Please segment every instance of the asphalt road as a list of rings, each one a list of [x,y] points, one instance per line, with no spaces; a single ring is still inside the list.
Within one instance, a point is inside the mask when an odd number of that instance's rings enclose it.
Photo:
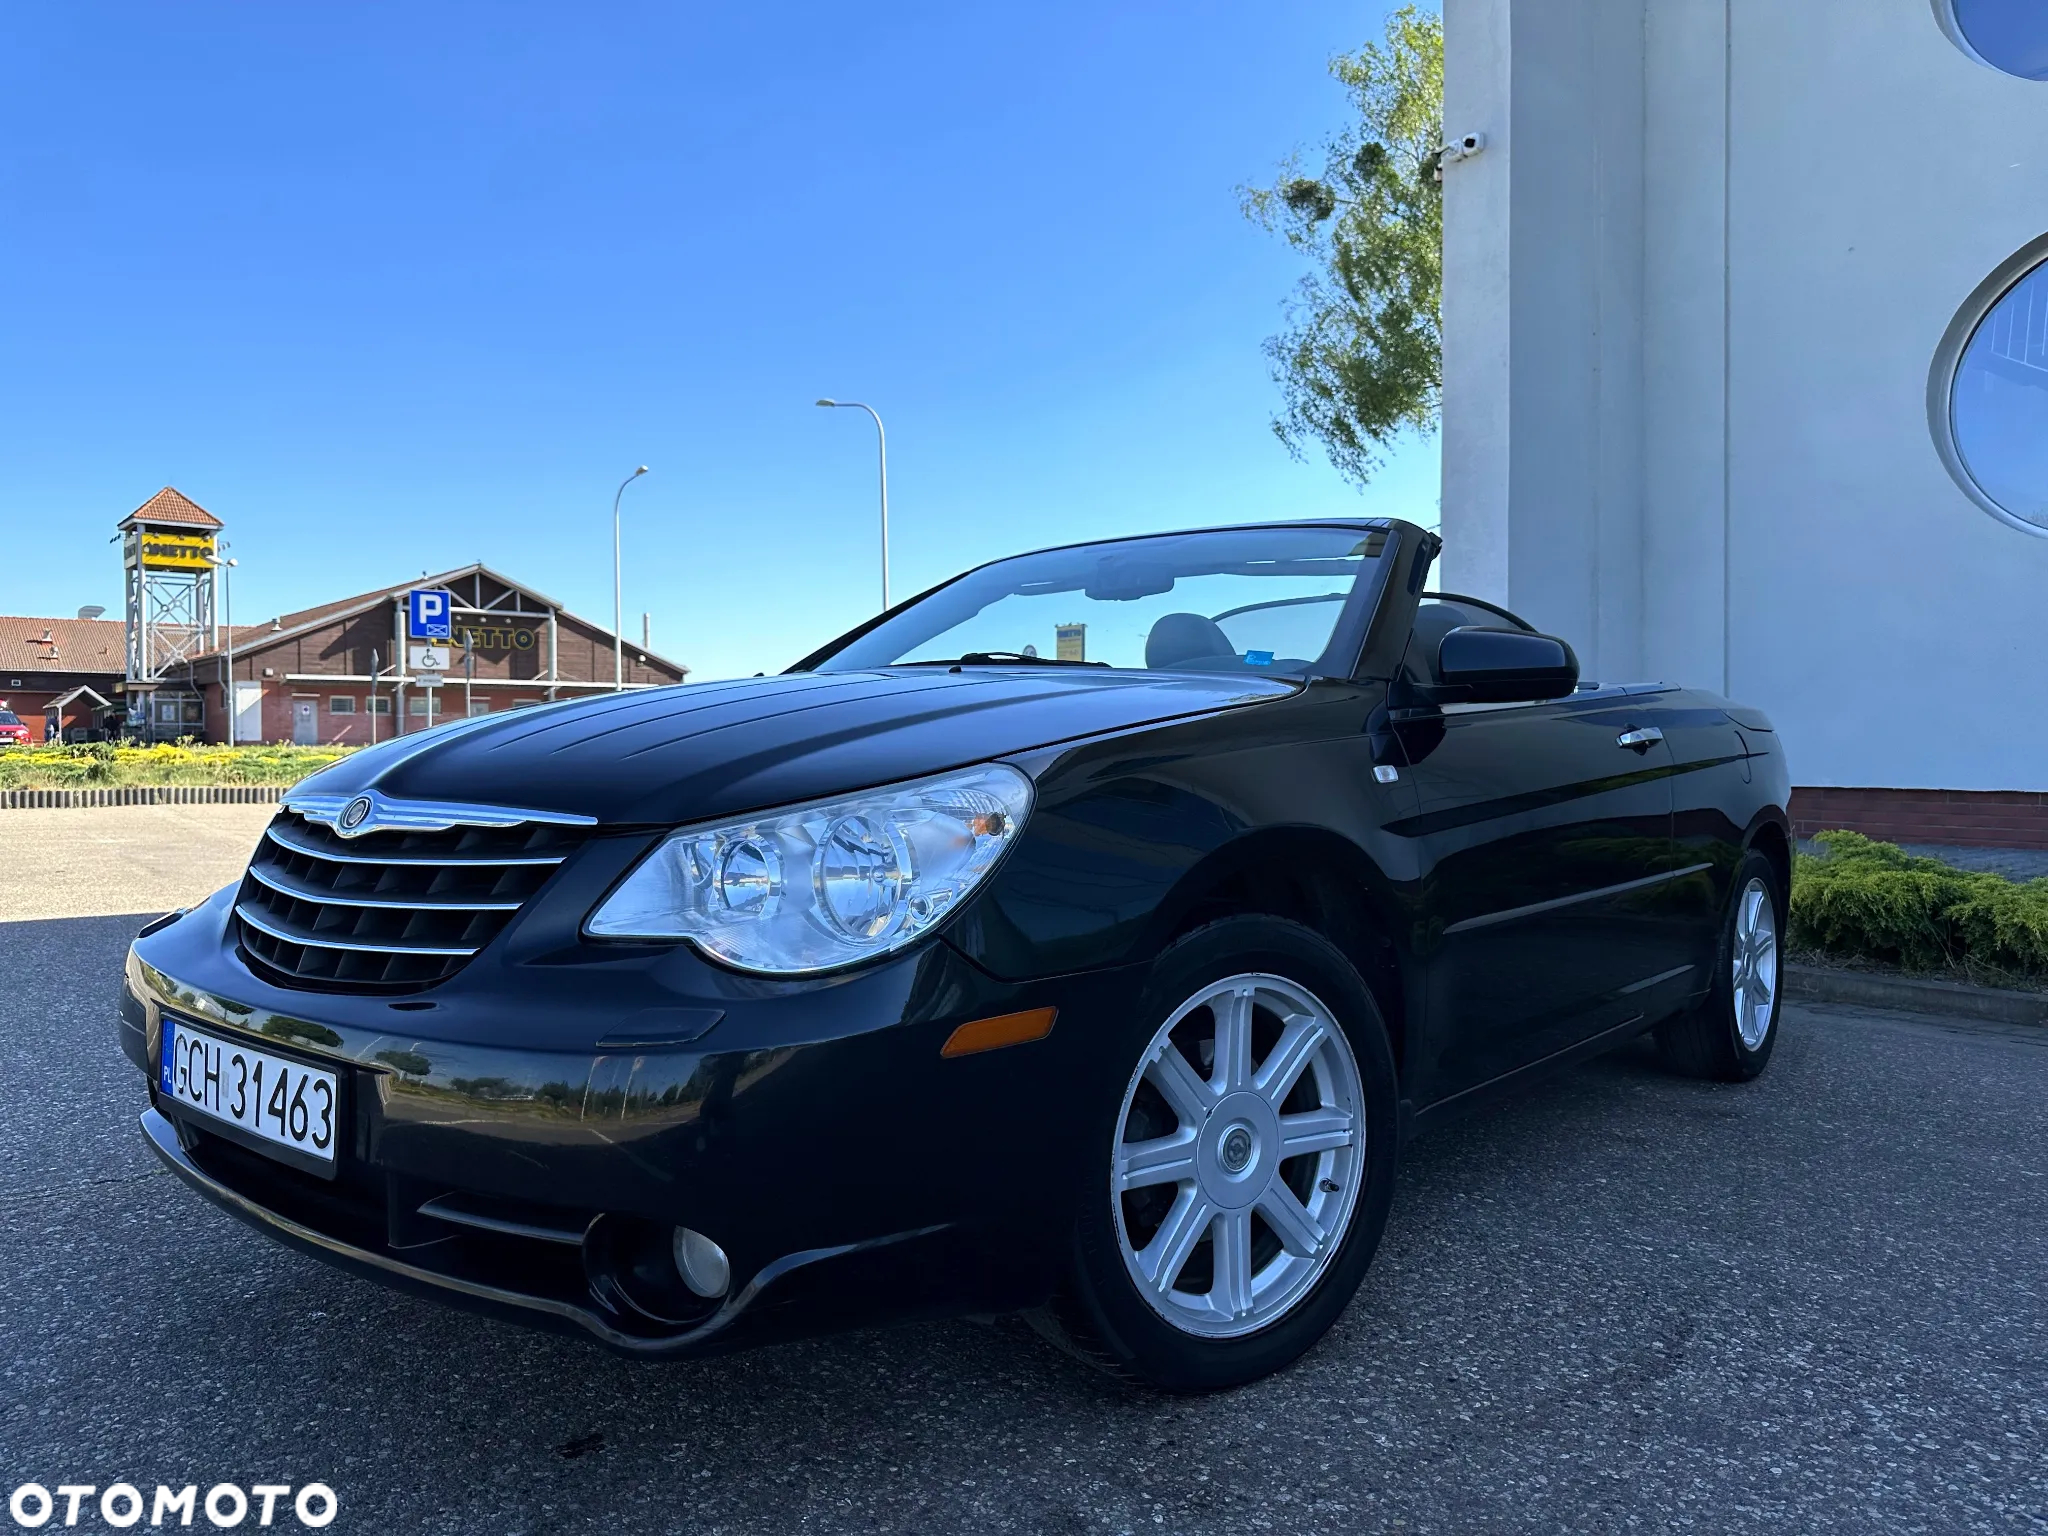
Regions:
[[[1739,1089],[1676,1080],[1631,1049],[1413,1146],[1379,1263],[1332,1338],[1286,1375],[1225,1396],[1185,1401],[1118,1392],[1009,1323],[933,1325],[812,1342],[696,1365],[653,1367],[389,1293],[272,1246],[160,1174],[134,1130],[142,1086],[116,1050],[108,996],[131,920],[85,918],[0,925],[10,1008],[0,1031],[0,1329],[0,1483],[328,1482],[341,1496],[336,1532],[1150,1531],[2015,1531],[2048,1526],[2048,1033],[1816,1007],[1795,1008],[1767,1079]]]
[[[276,807],[269,804],[217,804],[15,809],[0,812],[0,845],[8,854],[8,878],[0,881],[0,925],[25,920],[167,911],[197,902],[221,887],[238,880]],[[0,949],[0,969],[8,962]]]

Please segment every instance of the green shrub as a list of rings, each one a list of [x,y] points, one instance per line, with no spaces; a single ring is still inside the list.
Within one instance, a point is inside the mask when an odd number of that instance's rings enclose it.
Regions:
[[[1795,861],[1789,938],[1796,945],[1831,954],[1887,961],[1914,969],[1983,967],[2028,977],[2048,977],[2048,877],[2020,884],[1997,874],[1966,871],[1848,831],[1828,831],[1816,837],[1826,855],[1799,855]]]
[[[1958,905],[1953,916],[1970,954],[1996,966],[2030,975],[2048,975],[2048,877],[2017,884],[1992,877],[1998,884]]]

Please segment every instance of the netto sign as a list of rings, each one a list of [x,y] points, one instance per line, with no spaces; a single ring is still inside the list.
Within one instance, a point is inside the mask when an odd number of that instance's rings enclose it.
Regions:
[[[212,566],[216,552],[216,541],[213,533],[193,534],[170,533],[142,530],[139,535],[139,561],[144,569],[167,570],[205,570]]]
[[[454,631],[454,642],[476,650],[533,651],[538,643],[538,632],[532,627],[514,627],[462,626]]]

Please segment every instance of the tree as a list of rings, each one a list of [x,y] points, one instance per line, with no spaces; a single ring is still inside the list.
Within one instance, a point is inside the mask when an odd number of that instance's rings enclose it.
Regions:
[[[1381,451],[1404,427],[1433,433],[1440,412],[1442,21],[1410,3],[1388,16],[1385,40],[1331,60],[1330,72],[1351,94],[1359,121],[1324,144],[1321,176],[1301,175],[1299,156],[1288,159],[1272,187],[1241,189],[1245,214],[1314,260],[1287,308],[1288,329],[1264,344],[1285,404],[1272,430],[1298,459],[1306,443],[1318,442],[1341,473],[1362,486],[1381,462]]]

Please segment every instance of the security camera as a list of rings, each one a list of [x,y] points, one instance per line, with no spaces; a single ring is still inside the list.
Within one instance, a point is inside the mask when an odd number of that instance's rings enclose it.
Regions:
[[[1443,144],[1439,151],[1439,164],[1451,164],[1477,154],[1486,146],[1486,136],[1482,133],[1469,133]]]

